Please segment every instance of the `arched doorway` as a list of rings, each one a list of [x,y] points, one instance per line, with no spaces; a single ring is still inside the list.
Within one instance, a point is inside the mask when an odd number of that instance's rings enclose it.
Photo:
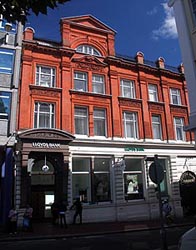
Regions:
[[[63,171],[63,155],[59,153],[49,153],[39,152],[37,155],[37,152],[30,152],[30,158],[33,162],[30,173],[31,190],[30,194],[31,198],[31,204],[34,210],[33,215],[34,219],[42,220],[47,219],[51,217],[51,206],[54,201],[66,200],[66,191],[64,190],[66,185],[65,178],[66,180],[66,171]]]
[[[194,173],[194,172],[187,170],[189,171],[186,171],[182,174],[179,182],[180,188],[181,203],[183,208],[183,212],[185,216],[192,215],[196,214],[196,176]]]

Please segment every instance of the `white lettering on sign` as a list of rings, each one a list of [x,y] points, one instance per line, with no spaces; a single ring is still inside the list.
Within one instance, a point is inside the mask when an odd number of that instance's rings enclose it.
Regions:
[[[60,143],[47,143],[37,142],[33,142],[32,145],[33,147],[40,148],[60,148],[61,147]]]

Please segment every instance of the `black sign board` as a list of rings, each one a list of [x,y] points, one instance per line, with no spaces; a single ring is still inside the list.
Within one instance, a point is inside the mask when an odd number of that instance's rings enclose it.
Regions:
[[[196,176],[194,172],[188,170],[184,172],[181,176],[180,180],[180,184],[185,185],[187,185],[192,184],[196,182]]]

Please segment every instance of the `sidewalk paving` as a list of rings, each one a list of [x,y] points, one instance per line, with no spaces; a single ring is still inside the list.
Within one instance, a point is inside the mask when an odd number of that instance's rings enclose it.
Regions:
[[[1,230],[0,233],[0,242],[6,241],[27,240],[33,240],[57,238],[65,238],[78,237],[105,234],[134,231],[160,229],[160,221],[130,221],[126,222],[111,222],[93,223],[89,223],[70,225],[66,228],[62,228],[58,225],[54,226],[49,222],[33,222],[33,232],[25,232],[20,230],[14,235],[10,235],[6,233]],[[193,218],[185,218],[187,219],[176,220],[175,223],[165,226],[167,227],[193,226]]]

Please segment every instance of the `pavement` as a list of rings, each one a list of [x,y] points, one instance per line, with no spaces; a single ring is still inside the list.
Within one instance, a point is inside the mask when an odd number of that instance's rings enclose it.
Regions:
[[[66,227],[68,228],[62,228],[58,225],[52,225],[51,222],[33,222],[33,231],[29,232],[19,229],[17,233],[11,235],[7,233],[0,227],[0,242],[13,241],[30,240],[51,239],[65,238],[78,237],[98,235],[105,234],[111,234],[125,232],[151,230],[160,229],[160,221],[156,220],[149,221],[137,221],[115,222],[104,222],[94,223],[74,224],[76,225],[71,224]],[[189,217],[189,218],[175,220],[175,222],[165,226],[165,228],[172,227],[179,227],[188,226],[193,227],[193,218]]]

